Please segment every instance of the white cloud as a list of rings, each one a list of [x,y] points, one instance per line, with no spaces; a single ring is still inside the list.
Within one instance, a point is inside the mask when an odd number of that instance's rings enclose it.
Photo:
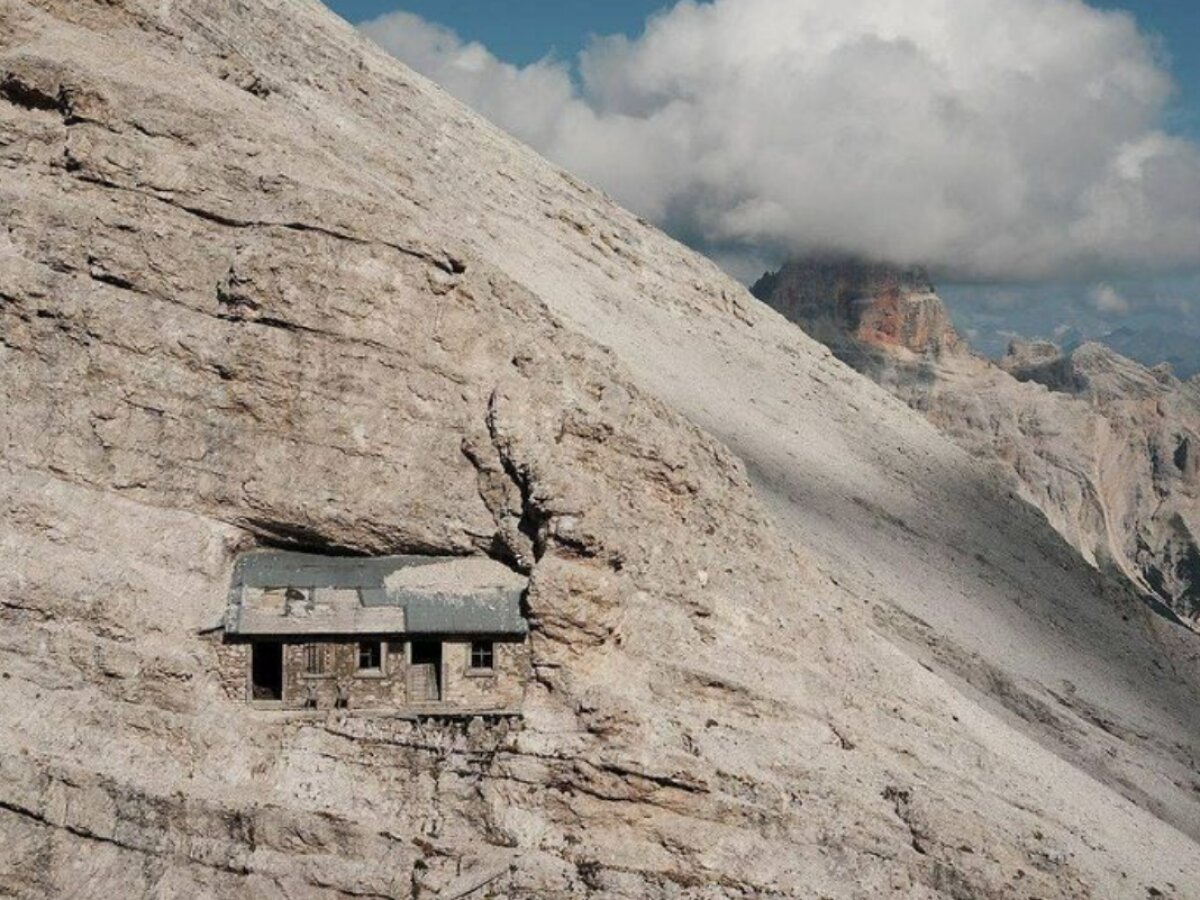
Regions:
[[[564,64],[546,60],[520,69],[412,15],[393,12],[364,25],[364,33],[544,154],[603,187],[627,205],[686,239],[733,259],[744,251],[765,254],[831,248],[922,262],[971,276],[1008,278],[1200,266],[1200,149],[1160,130],[1172,85],[1150,42],[1126,13],[1093,10],[1078,0],[840,0],[716,0],[707,4],[686,0],[650,19],[641,37],[596,39],[580,57],[578,85]]]
[[[1089,298],[1095,310],[1101,314],[1122,315],[1127,314],[1130,310],[1130,303],[1122,294],[1109,284],[1097,284],[1089,293]]]

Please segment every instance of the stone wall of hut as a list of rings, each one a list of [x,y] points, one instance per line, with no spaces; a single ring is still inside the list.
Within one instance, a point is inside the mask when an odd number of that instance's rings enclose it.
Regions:
[[[248,691],[249,663],[249,649],[245,644],[231,643],[217,640],[215,648],[217,665],[217,677],[226,696],[233,700],[246,700]]]
[[[520,707],[529,675],[528,652],[526,643],[522,641],[494,641],[495,666],[491,673],[472,670],[470,666],[470,653],[472,641],[468,639],[445,639],[442,644],[443,666],[443,697],[452,705],[477,708],[507,709]]]
[[[430,707],[481,710],[511,710],[520,708],[529,674],[528,646],[524,640],[494,640],[494,669],[489,672],[470,668],[471,638],[442,639],[441,700],[433,703],[409,695],[408,673],[410,646],[404,638],[395,636],[383,639],[383,664],[377,673],[358,670],[359,641],[342,638],[289,640],[283,642],[283,708],[304,709],[312,687],[315,691],[318,710],[335,708],[339,684],[345,687],[350,709],[376,710],[419,710]],[[250,642],[225,642],[216,645],[219,680],[229,698],[246,702],[249,698],[251,651]],[[317,646],[323,655],[323,670],[319,675],[308,672],[308,645]]]
[[[359,642],[342,640],[309,640],[286,643],[284,649],[284,707],[303,708],[308,697],[310,685],[316,689],[318,709],[334,708],[340,683],[345,686],[350,708],[394,708],[406,705],[406,683],[405,642],[400,638],[383,639],[382,665],[378,671],[364,672],[358,669]],[[307,647],[311,644],[324,654],[323,674],[309,674],[307,670]]]

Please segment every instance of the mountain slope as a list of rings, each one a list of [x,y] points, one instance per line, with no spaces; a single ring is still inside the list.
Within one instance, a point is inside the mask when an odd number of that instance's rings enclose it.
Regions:
[[[700,259],[484,123],[310,2],[0,1],[0,222],[4,474],[0,739],[0,889],[12,895],[413,896],[751,896],[1074,897],[1196,893],[1195,645],[1094,572],[991,472]],[[354,715],[275,717],[249,709],[221,689],[211,635],[237,552],[263,541],[333,552],[489,553],[529,572],[534,669],[520,729],[461,729]]]
[[[1161,611],[1195,627],[1200,609],[1200,473],[1190,448],[1200,443],[1200,390],[1161,369],[1149,370],[1095,343],[1064,352],[1050,343],[1014,344],[998,365],[972,354],[954,332],[943,305],[926,278],[918,284],[900,284],[900,271],[849,259],[832,264],[821,259],[793,263],[753,287],[755,293],[830,346],[837,355],[919,411],[973,455],[996,463],[1028,501],[1040,509],[1055,528],[1093,564],[1111,567],[1124,576]],[[868,320],[891,311],[896,334],[938,334],[938,340],[893,341],[880,332],[865,330],[840,312],[851,307]]]

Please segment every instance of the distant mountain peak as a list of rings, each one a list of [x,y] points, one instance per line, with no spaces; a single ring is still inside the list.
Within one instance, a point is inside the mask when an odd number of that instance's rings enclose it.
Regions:
[[[791,260],[775,272],[766,274],[750,288],[753,294],[787,317],[798,322],[816,338],[836,348],[847,343],[887,351],[898,349],[921,355],[961,352],[966,346],[952,324],[925,267],[907,266],[844,255],[817,254]]]
[[[1182,330],[1148,326],[1139,327],[1124,325],[1108,332],[1095,340],[1123,355],[1151,367],[1164,363],[1169,364],[1173,375],[1185,380],[1200,373],[1200,337]]]

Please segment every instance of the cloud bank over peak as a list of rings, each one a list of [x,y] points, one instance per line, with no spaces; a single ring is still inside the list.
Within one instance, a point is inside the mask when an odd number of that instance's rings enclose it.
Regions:
[[[1154,45],[1125,13],[1096,11],[1078,0],[907,0],[902,5],[886,0],[717,0],[707,4],[684,1],[650,19],[639,38],[596,38],[577,61],[577,79],[566,62],[545,60],[520,69],[416,16],[397,11],[362,25],[366,35],[550,158],[603,187],[623,203],[680,237],[727,260],[827,249],[928,264],[960,277],[1040,278],[1200,268],[1200,148],[1162,130],[1172,84]]]

